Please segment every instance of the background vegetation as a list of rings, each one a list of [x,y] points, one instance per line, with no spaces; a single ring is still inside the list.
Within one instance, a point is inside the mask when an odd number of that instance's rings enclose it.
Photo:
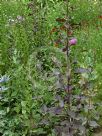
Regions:
[[[93,134],[97,127],[101,128],[102,123],[101,119],[102,113],[102,82],[102,52],[101,48],[102,40],[102,1],[98,0],[70,0],[69,2],[65,0],[25,0],[19,1],[9,0],[11,1],[2,0],[0,3],[0,70],[0,135],[5,136],[72,136],[76,135],[89,136]],[[77,45],[70,47],[69,61],[66,60],[66,49],[65,49],[67,37],[69,41],[72,37],[77,38]],[[71,68],[70,84],[67,84],[68,72],[67,66],[70,64],[69,70]],[[66,12],[68,3],[68,13]],[[69,27],[67,24],[68,20]]]

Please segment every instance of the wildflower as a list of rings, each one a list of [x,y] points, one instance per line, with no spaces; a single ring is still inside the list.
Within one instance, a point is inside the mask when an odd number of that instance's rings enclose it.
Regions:
[[[24,21],[24,20],[23,16],[18,15],[17,17],[17,21],[20,22]]]
[[[73,39],[69,40],[69,45],[71,46],[72,45],[76,45],[77,43],[77,39],[75,38],[71,38]]]
[[[5,75],[0,78],[0,83],[9,81],[10,78],[7,76]]]
[[[11,18],[11,19],[8,20],[8,25],[14,25],[15,24],[15,20]]]
[[[69,46],[72,46],[77,44],[77,39],[75,38],[71,38],[73,39],[69,40]],[[63,52],[67,51],[67,46],[65,46],[62,50]]]
[[[4,86],[1,86],[0,89],[0,91],[4,91],[8,90],[8,88]]]

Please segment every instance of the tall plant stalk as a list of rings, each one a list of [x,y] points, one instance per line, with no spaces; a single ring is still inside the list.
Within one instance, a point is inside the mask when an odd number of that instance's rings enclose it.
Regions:
[[[71,73],[71,69],[70,56],[70,50],[69,41],[69,37],[68,33],[70,28],[69,19],[69,0],[67,0],[66,8],[67,22],[66,20],[67,29],[66,27],[67,31],[66,29],[67,35],[67,42],[66,49],[67,49],[66,53],[67,67],[67,74],[68,72],[67,77],[67,85],[68,99],[68,111],[69,113],[71,104],[70,93],[70,83]],[[69,131],[69,136],[71,134],[71,130],[72,130],[71,126],[70,124]],[[72,118],[71,120],[71,118],[69,115],[69,121],[71,125]]]
[[[67,80],[67,90],[68,88],[67,92],[68,90],[69,100],[69,110],[70,108],[70,89],[69,91],[70,81],[71,72],[70,65],[70,54],[69,50],[70,52],[69,39],[68,33],[69,29],[69,17],[68,18],[69,14],[68,15],[69,11],[69,7],[68,9],[69,5],[69,0],[67,0],[67,5],[66,3],[67,8],[66,12],[67,18],[67,22],[66,20],[67,26],[68,28],[66,28],[67,30],[66,29],[67,35],[67,43],[66,47],[67,51],[66,52],[67,66],[67,73],[68,71]]]

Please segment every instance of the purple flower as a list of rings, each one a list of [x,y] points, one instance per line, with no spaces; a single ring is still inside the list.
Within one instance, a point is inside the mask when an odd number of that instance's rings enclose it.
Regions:
[[[72,45],[76,45],[77,43],[77,39],[75,38],[71,38],[73,39],[69,40],[69,45],[71,46]]]

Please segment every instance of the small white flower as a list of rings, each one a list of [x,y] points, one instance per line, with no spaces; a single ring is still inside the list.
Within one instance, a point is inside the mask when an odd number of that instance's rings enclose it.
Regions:
[[[4,91],[8,90],[8,88],[4,86],[1,86],[0,89],[0,91]]]
[[[10,78],[7,76],[5,75],[0,78],[0,83],[9,81]]]

